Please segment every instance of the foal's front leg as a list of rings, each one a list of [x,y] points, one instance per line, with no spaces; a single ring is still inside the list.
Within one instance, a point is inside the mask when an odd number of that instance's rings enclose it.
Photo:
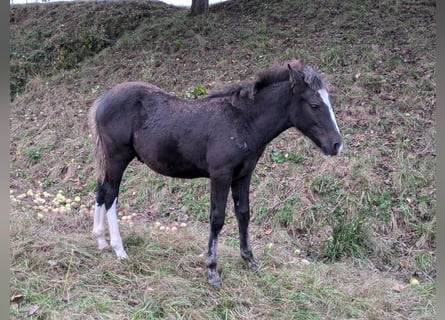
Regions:
[[[211,178],[211,198],[210,221],[210,231],[206,264],[208,268],[208,280],[211,285],[216,288],[221,288],[221,280],[217,271],[217,246],[219,234],[224,224],[225,215],[227,199],[230,187],[231,175],[227,175],[222,177]]]
[[[249,196],[249,188],[250,184],[251,174],[238,180],[232,182],[232,195],[234,203],[235,213],[238,222],[240,243],[240,252],[242,257],[246,263],[250,271],[255,272],[258,268],[257,263],[255,262],[251,248],[249,239],[248,228],[250,219]]]

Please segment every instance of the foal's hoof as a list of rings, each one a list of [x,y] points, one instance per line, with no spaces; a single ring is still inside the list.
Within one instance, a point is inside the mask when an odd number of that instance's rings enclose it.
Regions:
[[[123,250],[119,251],[116,251],[116,255],[118,260],[123,260],[128,259],[128,257],[127,253]]]
[[[248,258],[243,257],[244,260],[247,265],[248,268],[250,272],[256,272],[258,270],[258,266],[254,259],[252,257],[248,257]]]
[[[216,289],[220,289],[222,284],[222,282],[219,276],[216,271],[213,271],[209,270],[208,281],[211,286]]]
[[[108,243],[102,243],[104,244],[99,244],[98,247],[99,251],[101,251],[108,247],[109,246]]]
[[[250,272],[255,272],[258,270],[258,266],[254,259],[253,255],[251,251],[249,251],[243,252],[241,249],[241,256],[244,261],[246,264]]]
[[[108,242],[104,239],[97,239],[98,243],[98,249],[101,251],[109,246]]]
[[[209,281],[208,279],[210,285],[215,289],[220,289],[222,285],[222,281],[218,278],[219,279],[210,279],[209,277]]]
[[[257,269],[259,269],[257,264],[255,264],[257,263],[253,261],[248,263],[248,268],[250,272],[255,272],[259,270]]]

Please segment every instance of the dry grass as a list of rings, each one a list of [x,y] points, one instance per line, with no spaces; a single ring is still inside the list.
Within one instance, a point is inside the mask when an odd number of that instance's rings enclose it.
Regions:
[[[34,213],[29,215],[26,226],[22,217],[12,216],[12,251],[11,282],[14,294],[22,294],[24,298],[11,313],[12,318],[19,318],[35,305],[39,305],[38,317],[52,319],[66,318],[75,319],[157,319],[161,318],[182,319],[253,319],[276,318],[329,319],[335,318],[362,319],[406,319],[409,313],[415,314],[417,319],[430,319],[434,287],[429,282],[417,287],[406,286],[402,293],[395,292],[392,288],[400,282],[382,273],[365,267],[355,266],[349,262],[326,264],[311,262],[306,266],[305,260],[292,252],[293,244],[289,236],[278,230],[266,238],[254,238],[254,249],[260,262],[260,271],[254,275],[245,270],[236,248],[229,243],[236,242],[236,233],[226,231],[219,249],[220,271],[225,284],[219,292],[210,289],[205,280],[206,271],[203,262],[206,240],[207,224],[193,223],[174,232],[160,231],[152,222],[141,225],[135,230],[123,224],[124,241],[132,259],[124,262],[117,261],[110,249],[99,253],[88,235],[92,218],[90,214],[57,217],[48,215],[36,220]],[[264,230],[255,225],[253,234],[264,234]],[[229,224],[225,229],[235,231],[235,224]],[[273,241],[274,246],[270,246],[268,241]]]
[[[358,319],[435,319],[436,221],[435,151],[435,2],[410,3],[401,1],[327,1],[323,4],[284,0],[280,1],[235,1],[214,6],[207,17],[190,17],[185,10],[146,2],[82,3],[12,7],[11,26],[12,103],[11,116],[11,296],[19,296],[10,309],[11,319],[22,319],[35,305],[40,308],[29,318],[42,319]],[[215,292],[207,286],[204,259],[208,226],[208,181],[202,179],[186,181],[160,177],[139,163],[133,162],[125,173],[120,196],[122,235],[131,260],[119,263],[109,249],[99,254],[90,235],[92,222],[90,207],[93,203],[95,183],[91,147],[86,116],[91,102],[108,88],[124,80],[147,80],[179,95],[186,95],[198,88],[209,91],[232,82],[251,78],[259,69],[296,57],[315,66],[326,76],[346,146],[342,157],[326,158],[310,142],[291,129],[269,145],[254,174],[251,193],[253,247],[261,271],[250,275],[239,258],[236,222],[230,209],[218,251],[223,288]],[[82,38],[98,44],[112,33],[114,41],[78,57],[75,64],[60,65],[46,48],[64,47],[64,56],[84,50]],[[77,207],[58,214],[44,208],[60,189],[67,198],[82,198]],[[156,220],[166,226],[186,221],[188,226],[169,233],[155,226]],[[35,203],[37,193],[49,192],[46,205]],[[52,28],[57,17],[63,17],[68,28]],[[102,30],[99,38],[83,38],[89,30]],[[121,12],[123,6],[135,18],[127,24]],[[420,280],[420,286],[409,286],[411,276]],[[393,287],[402,284],[406,288],[398,293]],[[77,42],[70,42],[72,32],[77,32]],[[34,194],[21,198],[30,189]]]

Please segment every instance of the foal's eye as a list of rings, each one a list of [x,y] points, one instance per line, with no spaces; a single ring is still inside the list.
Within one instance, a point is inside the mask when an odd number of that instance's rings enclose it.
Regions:
[[[315,108],[314,109],[319,107],[319,105],[317,104],[312,103],[311,105],[310,103],[311,108]]]

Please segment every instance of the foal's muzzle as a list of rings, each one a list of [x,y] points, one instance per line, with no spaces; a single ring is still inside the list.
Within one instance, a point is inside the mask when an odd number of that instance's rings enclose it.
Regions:
[[[327,155],[336,156],[334,155],[339,155],[343,149],[343,142],[342,140],[338,140],[336,141],[331,142],[328,144],[322,145],[321,149],[324,154]]]

